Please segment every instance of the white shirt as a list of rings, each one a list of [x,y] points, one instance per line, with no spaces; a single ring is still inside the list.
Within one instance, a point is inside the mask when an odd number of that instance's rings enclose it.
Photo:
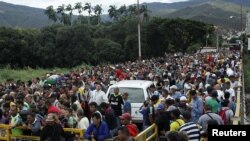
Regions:
[[[89,103],[94,102],[96,102],[98,106],[102,103],[104,103],[102,102],[108,103],[108,99],[106,95],[103,91],[99,90],[100,91],[94,90],[91,96],[90,95],[90,99]]]
[[[77,105],[77,109],[82,109],[80,102],[78,100],[73,103]]]
[[[218,97],[217,97],[221,102],[221,98],[225,99],[224,98],[224,92],[220,90],[216,90],[218,94]]]
[[[232,97],[235,97],[235,92],[233,88],[228,88],[230,89],[225,89],[227,90],[225,91],[230,93],[230,100],[232,100]]]
[[[89,121],[87,117],[84,117],[78,122],[77,127],[77,128],[85,130],[89,127]]]

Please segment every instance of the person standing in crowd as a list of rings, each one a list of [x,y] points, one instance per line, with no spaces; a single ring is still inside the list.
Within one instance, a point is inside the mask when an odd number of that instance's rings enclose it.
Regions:
[[[158,95],[153,95],[151,98],[151,103],[150,103],[148,108],[149,112],[148,110],[150,125],[151,125],[155,122],[156,114],[156,110],[159,104],[160,104],[159,97]]]
[[[109,133],[109,129],[107,124],[101,120],[101,115],[98,113],[93,113],[92,117],[93,121],[93,122],[87,129],[84,135],[84,139],[85,138],[92,141],[104,141],[104,140],[109,138],[110,137]]]
[[[229,92],[225,92],[224,97],[225,99],[219,103],[219,107],[220,111],[222,107],[222,102],[226,100],[229,101],[229,107],[234,113],[235,111],[235,103],[234,102],[229,100],[230,96],[230,93]]]
[[[168,90],[164,89],[162,89],[162,94],[161,92],[160,99],[163,104],[164,104],[167,98],[169,93]]]
[[[96,83],[95,86],[96,88],[91,95],[89,103],[94,102],[96,102],[98,106],[103,102],[108,103],[108,99],[106,95],[101,89],[101,85],[98,83]]]
[[[118,136],[113,139],[113,141],[133,141],[133,139],[130,135],[128,128],[124,126],[123,126],[119,128],[118,129]]]
[[[108,103],[101,103],[100,107],[103,117],[104,120],[107,124],[109,128],[111,137],[113,137],[114,133],[115,133],[118,126],[119,126],[116,120],[117,120],[116,116],[113,109],[112,109]]]
[[[188,140],[193,141],[200,141],[201,136],[203,133],[202,127],[197,124],[193,122],[192,121],[191,113],[188,111],[184,111],[186,112],[183,112],[182,116],[183,116],[185,123],[185,124],[180,127],[179,130],[181,132],[185,132],[188,136]]]
[[[14,107],[13,105],[10,109],[11,119],[10,123],[11,127],[11,131],[13,135],[22,135],[23,133],[22,129],[15,128],[18,126],[21,126],[22,122],[22,119],[17,110],[16,104]]]
[[[209,84],[209,87],[208,85],[206,89],[207,89],[205,100],[205,102],[206,102],[211,99],[212,99],[211,94],[212,96],[213,89]]]
[[[138,129],[136,125],[131,123],[131,119],[132,119],[131,115],[129,113],[125,113],[123,114],[119,117],[121,120],[122,126],[124,126],[128,128],[130,135],[130,136],[134,137],[137,136],[138,132]]]
[[[86,96],[86,101],[90,101],[90,100],[92,93],[91,89],[90,88],[90,84],[88,83],[85,84],[84,92],[85,98]]]
[[[221,104],[222,106],[222,107],[219,113],[219,114],[221,117],[224,123],[224,125],[231,125],[233,120],[232,121],[234,114],[234,112],[229,108],[230,104],[229,106],[230,103],[229,100],[224,100],[224,102],[223,100]]]
[[[225,84],[225,88],[226,88],[225,92],[229,92],[230,94],[230,100],[234,102],[235,98],[235,91],[231,86],[231,82],[226,82]]]
[[[218,114],[212,112],[212,106],[210,105],[205,105],[205,111],[206,113],[199,118],[198,123],[200,125],[201,125],[204,132],[207,130],[207,126],[206,126],[209,120],[213,120],[217,122],[219,126],[220,125],[223,125],[223,122],[221,118]]]
[[[52,104],[48,99],[45,103],[45,107],[47,108],[47,114],[54,113],[58,115],[62,114],[61,113],[61,110],[55,106],[53,105]]]
[[[129,95],[126,91],[125,94],[124,92],[122,96],[124,105],[123,108],[123,113],[130,113],[131,115],[131,104],[130,100],[128,100]]]
[[[163,104],[159,104],[157,108],[157,111],[158,115],[155,122],[157,124],[158,128],[158,135],[161,136],[165,136],[165,133],[170,130],[170,112],[165,111],[165,108]]]
[[[40,137],[40,141],[48,141],[46,140],[53,141],[60,141],[63,139],[60,137],[71,137],[75,136],[72,134],[66,134],[63,129],[62,127],[58,122],[57,115],[55,114],[48,114],[46,121],[47,124],[44,126],[41,132]]]
[[[85,130],[89,127],[89,122],[88,118],[84,115],[84,111],[82,109],[78,109],[77,111],[77,115],[78,119],[77,128]]]
[[[217,113],[218,113],[219,105],[219,104],[217,100],[218,95],[217,91],[213,90],[215,91],[213,91],[211,97],[212,95],[212,99],[210,99],[205,103],[212,106],[212,112]]]
[[[114,89],[114,94],[111,94],[109,97],[109,102],[111,106],[111,107],[114,111],[115,115],[117,118],[117,124],[120,125],[119,115],[120,117],[122,114],[122,105],[124,105],[123,99],[119,92],[119,88],[117,87],[115,88]]]
[[[89,119],[91,122],[89,123],[92,123],[92,117],[91,119],[92,115],[92,114],[96,113],[100,114],[101,118],[101,121],[103,119],[102,116],[101,112],[98,110],[98,107],[96,102],[91,102],[90,104],[89,102],[90,112]]]
[[[49,100],[52,104],[54,106],[58,107],[59,106],[59,102],[57,98],[58,97],[56,93],[53,93],[49,95]]]
[[[149,97],[153,97],[151,96],[156,95],[160,96],[160,93],[156,90],[155,85],[151,85],[149,89]]]
[[[144,101],[143,105],[140,107],[139,112],[142,114],[143,118],[143,125],[142,129],[144,130],[148,127],[150,126],[149,115],[149,102],[148,101]]]
[[[172,120],[172,123],[170,125],[170,131],[178,131],[181,126],[185,123],[180,117],[180,111],[177,109],[170,111],[170,115]]]
[[[170,88],[170,92],[172,97],[174,100],[181,97],[181,93],[178,91],[177,90],[177,86],[176,85],[172,85]]]
[[[40,134],[41,125],[41,121],[40,120],[36,118],[36,114],[34,113],[31,113],[27,114],[27,124],[23,124],[24,129],[28,129],[31,130],[31,136],[39,136]]]
[[[195,122],[197,122],[200,117],[203,113],[203,102],[201,98],[197,96],[197,94],[196,90],[191,90],[190,93],[191,98],[192,96],[191,107],[192,121]]]

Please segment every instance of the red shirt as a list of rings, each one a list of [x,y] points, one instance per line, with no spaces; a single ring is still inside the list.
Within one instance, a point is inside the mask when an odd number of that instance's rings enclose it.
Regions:
[[[59,109],[55,106],[52,105],[48,107],[48,109],[47,114],[54,113],[58,115],[62,114],[61,113],[60,109]]]
[[[129,124],[125,126],[128,128],[130,135],[130,136],[135,137],[138,135],[138,129],[136,125],[134,124]]]

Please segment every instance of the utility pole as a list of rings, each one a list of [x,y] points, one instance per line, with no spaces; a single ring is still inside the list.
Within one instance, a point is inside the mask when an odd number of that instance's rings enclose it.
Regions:
[[[219,52],[219,34],[217,29],[217,33],[216,37],[217,35],[216,40],[216,44],[217,52]]]
[[[141,58],[141,25],[140,27],[141,22],[140,17],[140,13],[139,0],[137,0],[137,13],[138,27],[138,58],[140,62]]]
[[[242,3],[241,6],[241,32],[243,32],[243,14]]]

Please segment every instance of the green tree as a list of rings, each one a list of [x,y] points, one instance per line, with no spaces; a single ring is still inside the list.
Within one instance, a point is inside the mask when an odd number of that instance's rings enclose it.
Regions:
[[[109,16],[110,18],[114,20],[118,20],[118,13],[117,9],[115,5],[110,5],[108,10]]]
[[[90,20],[93,7],[92,9],[91,4],[92,3],[85,3],[85,6],[83,7],[84,11],[88,10],[87,11],[89,15],[87,16],[89,16],[88,19],[88,24],[90,24]]]
[[[63,3],[60,7],[59,5],[57,9],[57,14],[61,15],[59,18],[61,23],[63,23],[65,25],[71,25],[71,20],[69,15],[65,13],[66,11],[65,6]]]
[[[128,14],[126,5],[124,5],[120,6],[120,8],[118,10],[119,16],[120,18],[125,17],[127,17]]]
[[[140,14],[143,14],[143,21],[144,21],[148,22],[150,17],[149,14],[149,13],[152,11],[148,10],[147,5],[143,4],[142,6],[141,4],[140,10]]]
[[[102,11],[103,11],[102,7],[103,6],[98,4],[94,7],[93,11],[94,9],[94,12],[98,19],[98,26],[100,24]]]
[[[189,20],[179,19],[175,19],[173,20],[169,20],[165,22],[161,25],[162,30],[165,37],[165,39],[169,40],[169,43],[173,45],[176,49],[176,51],[181,51],[182,53],[186,53],[187,49],[192,45],[200,42],[204,42],[204,36],[206,36],[206,27],[205,29],[206,24],[199,22]]]
[[[128,11],[128,15],[131,17],[135,17],[137,14],[137,7],[134,5],[130,5],[127,10]]]
[[[55,23],[57,21],[57,17],[55,9],[54,10],[53,6],[48,6],[45,10],[44,12],[46,16],[47,15],[50,20],[51,20]]]
[[[103,62],[115,63],[119,62],[124,61],[125,55],[124,57],[124,52],[121,45],[120,44],[113,41],[109,39],[103,38],[99,39],[96,39],[95,42],[95,49],[93,53],[93,59],[94,59],[96,63],[101,63],[99,62],[105,63]],[[106,56],[108,55],[109,57]],[[107,59],[104,59],[105,58]]]
[[[66,10],[69,14],[70,24],[71,26],[72,21],[72,17],[74,8],[70,5],[72,4],[68,4],[65,9],[65,12]]]

